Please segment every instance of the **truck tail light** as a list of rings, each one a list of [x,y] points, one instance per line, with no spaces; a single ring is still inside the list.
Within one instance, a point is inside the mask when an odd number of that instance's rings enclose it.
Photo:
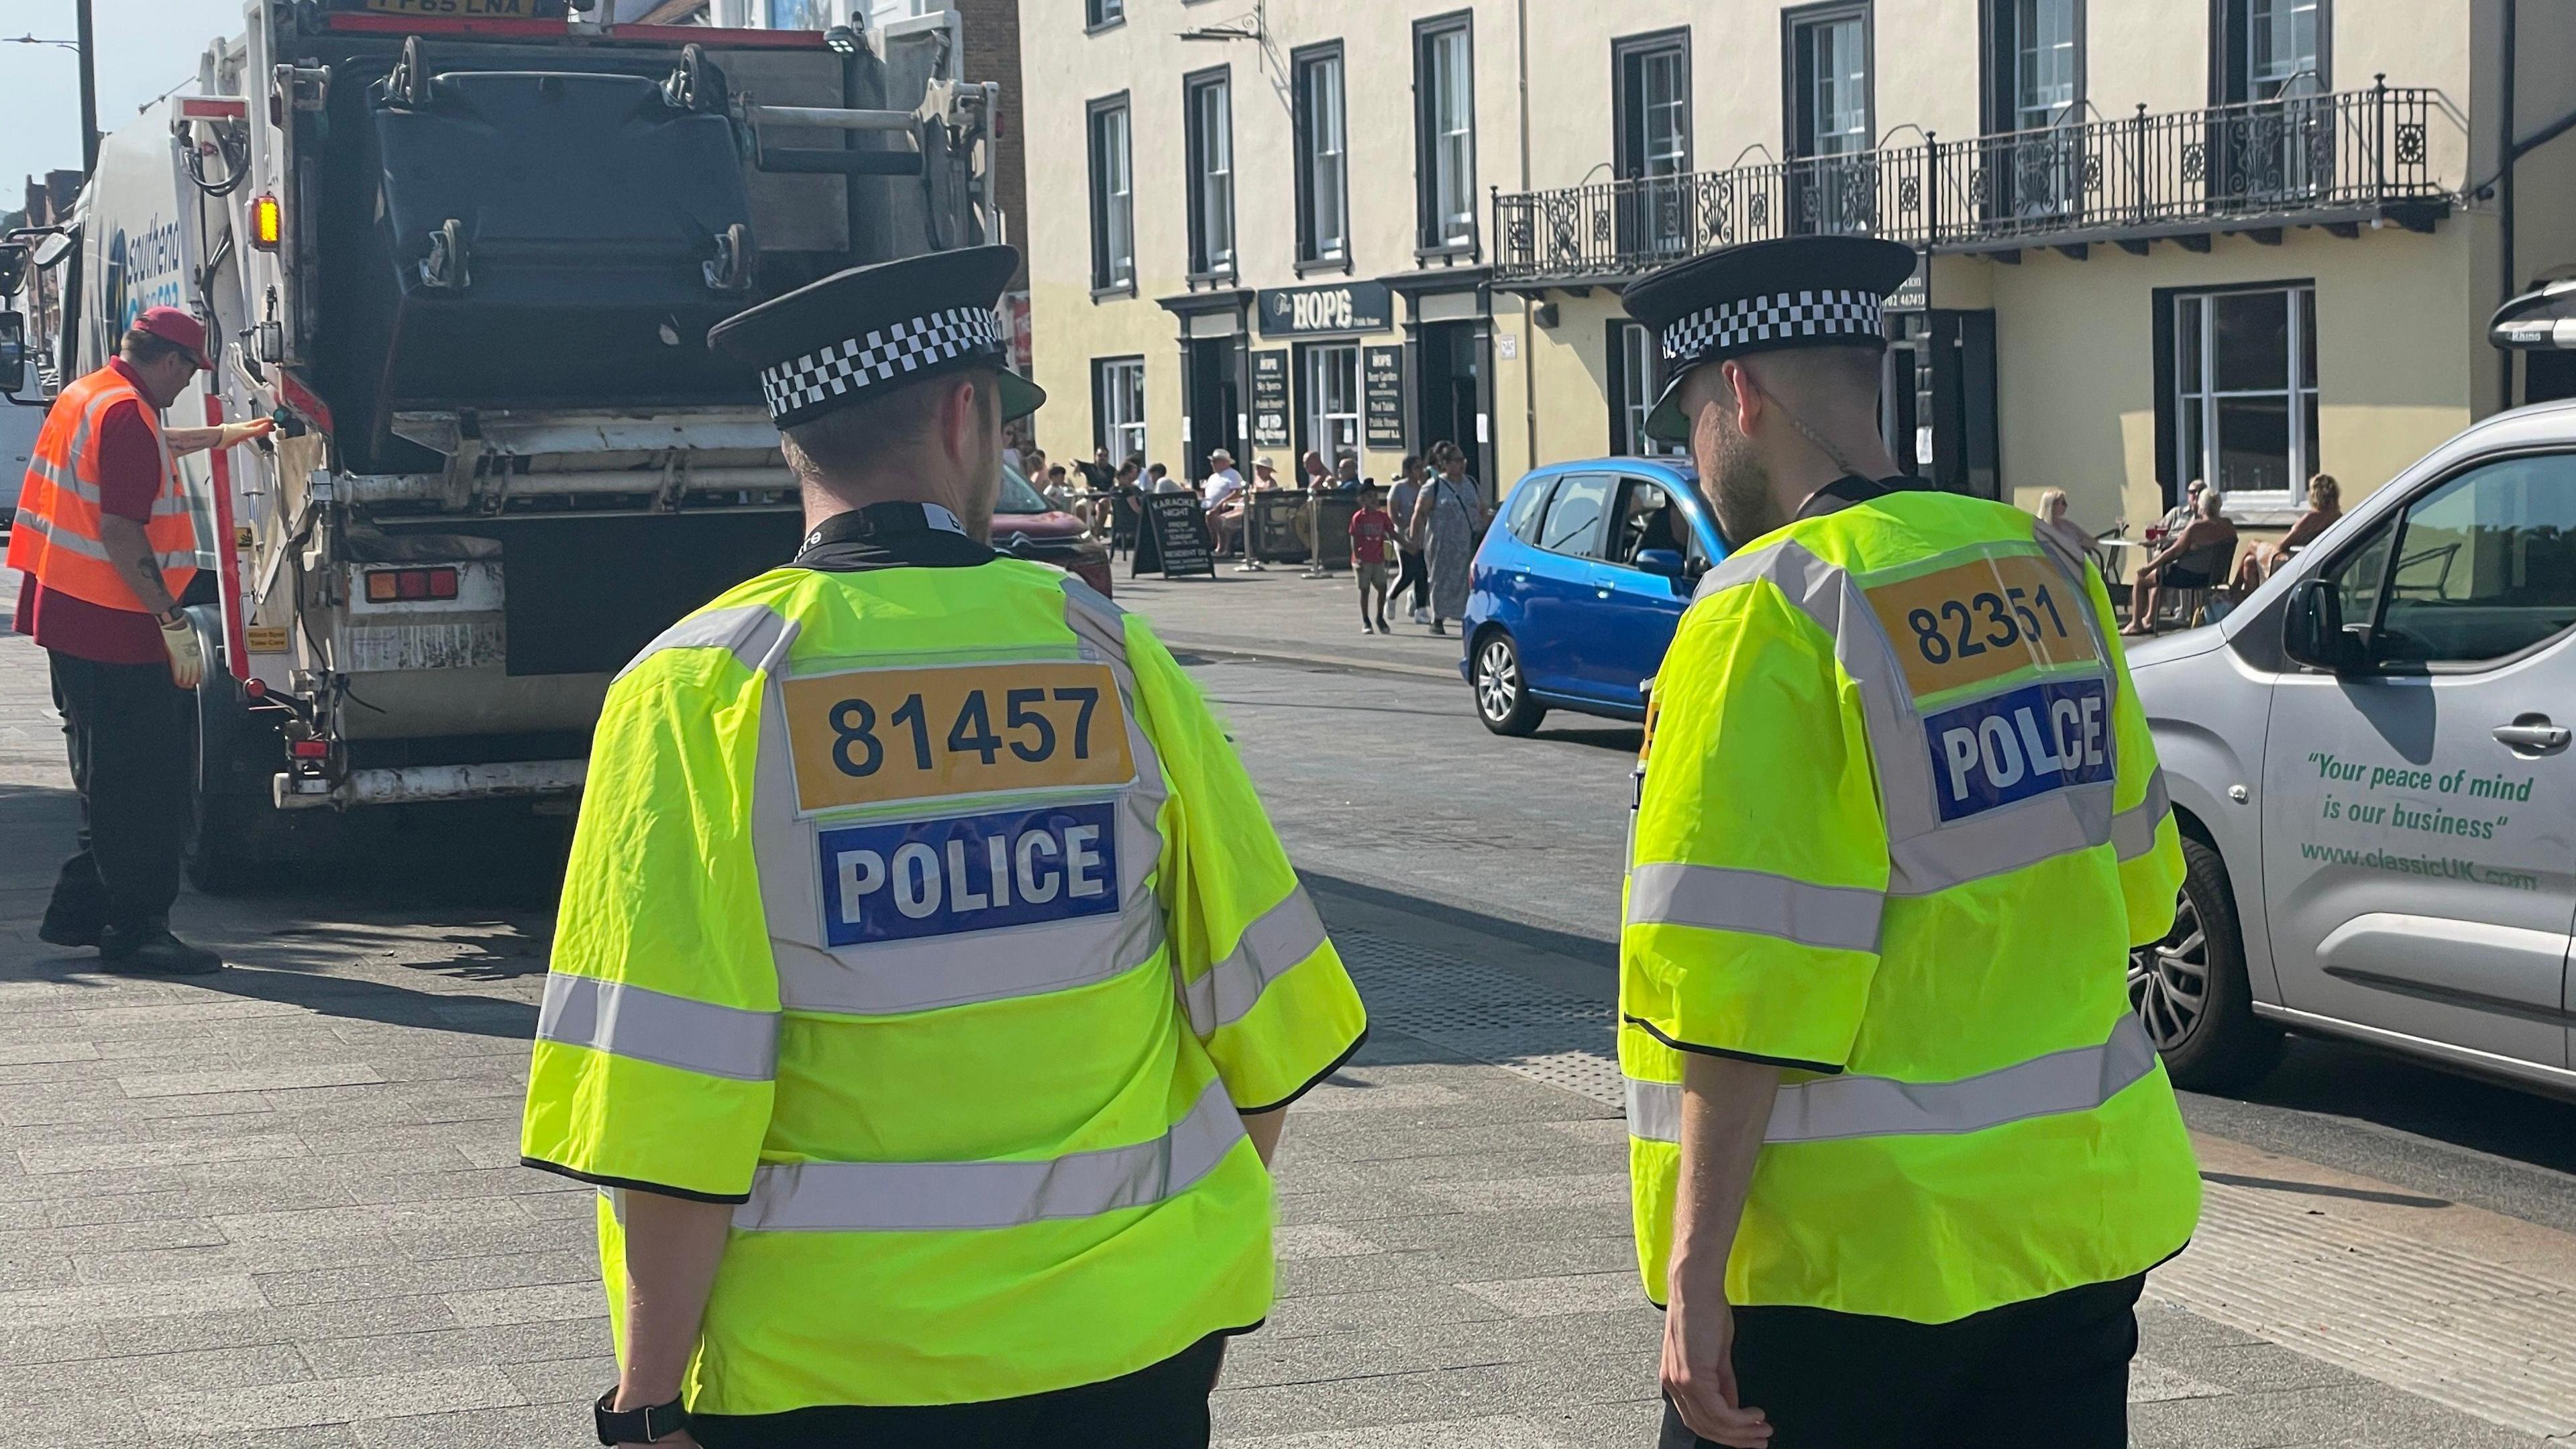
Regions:
[[[366,598],[372,603],[429,600],[452,600],[459,596],[459,573],[453,566],[422,569],[384,569],[368,571],[365,577]]]
[[[299,739],[290,742],[290,752],[293,757],[300,760],[316,760],[328,758],[330,749],[329,741],[322,739]]]
[[[278,251],[282,237],[282,208],[275,194],[263,193],[254,197],[250,205],[250,224],[253,247],[264,252]]]

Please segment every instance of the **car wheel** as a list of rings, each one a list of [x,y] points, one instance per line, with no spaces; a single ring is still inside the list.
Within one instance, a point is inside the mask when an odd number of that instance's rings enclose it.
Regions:
[[[2170,1079],[2178,1086],[2192,1090],[2227,1091],[2251,1085],[2271,1070],[2282,1052],[2282,1031],[2253,1015],[2241,934],[2222,857],[2208,845],[2187,837],[2181,842],[2186,868],[2173,928],[2161,941],[2132,949],[2128,977],[2130,1000],[2165,1062]]]
[[[1472,672],[1473,691],[1480,720],[1493,733],[1509,736],[1525,736],[1536,730],[1546,711],[1530,698],[1515,645],[1508,634],[1495,629],[1476,642]]]

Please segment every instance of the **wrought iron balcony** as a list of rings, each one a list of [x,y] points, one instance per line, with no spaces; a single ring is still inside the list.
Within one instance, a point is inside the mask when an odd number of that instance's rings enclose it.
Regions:
[[[1497,284],[1619,281],[1704,250],[1777,236],[1834,232],[1871,234],[1938,251],[1981,251],[2117,240],[2138,248],[2159,235],[2199,239],[2214,231],[2297,224],[2349,227],[2384,218],[2425,230],[2447,212],[2455,194],[2440,176],[2434,125],[2458,119],[2439,91],[2381,85],[2370,88],[2179,112],[2100,119],[2029,131],[1731,168],[1494,196]]]

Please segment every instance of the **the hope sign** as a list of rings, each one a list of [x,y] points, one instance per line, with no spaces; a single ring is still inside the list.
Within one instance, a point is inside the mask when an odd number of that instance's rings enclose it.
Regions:
[[[825,829],[817,832],[825,940],[834,947],[971,932],[1117,912],[1120,906],[1114,803],[1100,802]]]
[[[2098,678],[2033,684],[1928,716],[1924,722],[1942,820],[1957,820],[2064,787],[2110,781],[2115,773],[2111,713],[2105,681]]]

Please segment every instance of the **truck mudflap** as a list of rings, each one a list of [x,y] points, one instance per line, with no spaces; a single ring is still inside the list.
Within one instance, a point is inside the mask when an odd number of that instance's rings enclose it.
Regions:
[[[335,783],[319,777],[280,772],[272,782],[274,804],[281,809],[365,806],[578,794],[585,780],[587,760],[570,759],[472,764],[355,769]]]

